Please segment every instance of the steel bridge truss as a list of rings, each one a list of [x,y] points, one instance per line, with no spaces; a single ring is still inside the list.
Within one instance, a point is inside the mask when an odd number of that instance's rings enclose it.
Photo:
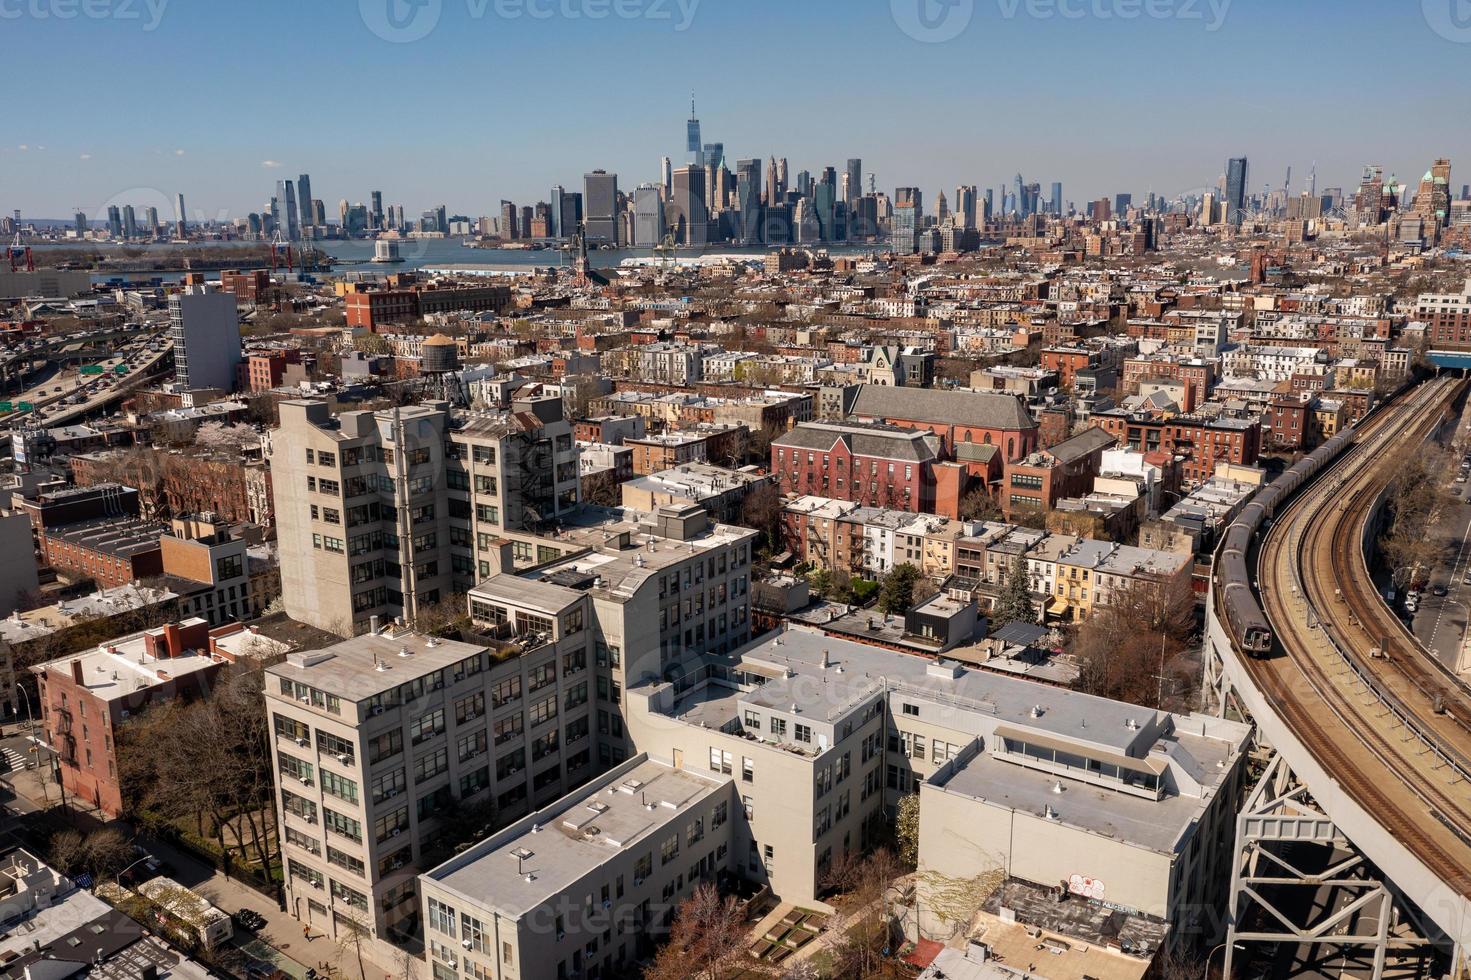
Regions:
[[[1238,817],[1223,976],[1230,979],[1237,955],[1266,944],[1333,953],[1355,960],[1357,975],[1383,980],[1388,956],[1430,956],[1436,930],[1421,921],[1415,909],[1400,898],[1385,879],[1320,808],[1280,754],[1275,753]]]

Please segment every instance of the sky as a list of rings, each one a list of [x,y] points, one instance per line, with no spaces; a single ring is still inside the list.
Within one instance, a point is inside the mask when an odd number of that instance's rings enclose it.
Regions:
[[[546,198],[553,183],[580,190],[582,174],[597,167],[618,173],[624,190],[658,177],[661,155],[681,163],[692,91],[706,142],[723,141],[727,158],[786,156],[794,175],[859,157],[881,191],[916,184],[927,202],[963,183],[995,188],[1019,174],[1078,203],[1122,192],[1173,196],[1213,185],[1230,156],[1248,155],[1252,191],[1281,187],[1289,164],[1299,192],[1316,160],[1319,188],[1354,185],[1365,163],[1380,164],[1413,186],[1435,157],[1451,157],[1453,188],[1471,181],[1471,128],[1465,124],[1471,20],[1462,0],[0,0],[9,81],[0,134],[0,212],[57,219],[129,202],[172,218],[174,195],[183,192],[191,217],[231,219],[263,208],[277,180],[306,172],[334,220],[339,198],[365,202],[375,188],[411,215],[440,204],[471,217],[497,213],[502,198],[527,205]]]

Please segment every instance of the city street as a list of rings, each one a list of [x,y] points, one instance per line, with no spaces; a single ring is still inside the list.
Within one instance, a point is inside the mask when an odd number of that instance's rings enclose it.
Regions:
[[[1466,633],[1468,620],[1471,616],[1471,585],[1466,582],[1471,570],[1471,480],[1459,483],[1451,482],[1446,489],[1447,501],[1436,524],[1429,532],[1441,546],[1438,550],[1443,557],[1441,565],[1431,571],[1417,611],[1411,618],[1412,631],[1453,673],[1471,670]],[[1452,473],[1459,467],[1461,454],[1471,447],[1471,402],[1464,412],[1451,448],[1455,454]],[[1434,594],[1436,586],[1443,586],[1446,593],[1443,597]]]

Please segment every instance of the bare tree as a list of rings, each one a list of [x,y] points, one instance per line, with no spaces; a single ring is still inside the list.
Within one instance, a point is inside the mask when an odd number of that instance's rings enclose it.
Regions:
[[[644,975],[646,980],[684,980],[691,977],[700,980],[719,980],[723,977],[734,976],[743,950],[747,931],[735,896],[722,897],[714,884],[701,883],[676,912],[670,937]]]

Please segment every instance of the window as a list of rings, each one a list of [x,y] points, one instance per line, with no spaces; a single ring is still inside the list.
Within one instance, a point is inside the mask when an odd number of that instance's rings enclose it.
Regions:
[[[457,742],[457,752],[459,761],[463,763],[487,752],[488,743],[486,730],[482,729],[462,737]],[[519,714],[516,719],[519,721]]]
[[[409,828],[409,816],[407,806],[401,806],[396,810],[377,819],[374,826],[375,838],[378,843],[382,843],[401,834]]]
[[[496,722],[494,726],[494,736],[495,744],[499,745],[519,737],[523,731],[523,716],[519,711]]]
[[[455,701],[455,715],[457,724],[463,724],[480,717],[485,713],[485,701],[483,691]]]
[[[742,781],[747,782],[754,782],[754,761],[748,757],[742,757]]]
[[[712,771],[724,774],[732,774],[732,753],[712,747],[709,751],[710,757],[710,767]]]
[[[400,753],[403,749],[402,731],[396,728],[385,732],[369,741],[368,745],[370,762],[374,764],[390,758]]]
[[[546,698],[531,705],[529,712],[531,725],[535,725],[543,723],[557,717],[558,711],[556,694],[552,694]]]
[[[321,781],[323,792],[353,804],[358,803],[358,784],[353,781],[324,769],[321,773]]]
[[[445,731],[444,710],[440,708],[431,711],[414,720],[411,726],[411,736],[413,744],[417,745],[431,738],[436,737]]]
[[[447,771],[449,754],[447,748],[442,748],[416,759],[415,766],[415,783],[421,783]]]
[[[456,909],[440,902],[431,896],[427,901],[429,928],[453,938],[456,938]]]
[[[802,723],[798,723],[794,725],[794,740],[801,743],[810,743],[812,739],[812,731],[810,726]]]
[[[902,714],[909,716],[918,716],[920,712],[918,704],[909,704],[907,703],[902,705]]]
[[[323,808],[323,822],[326,829],[339,835],[360,843],[362,839],[362,832],[360,822],[331,810]]]

